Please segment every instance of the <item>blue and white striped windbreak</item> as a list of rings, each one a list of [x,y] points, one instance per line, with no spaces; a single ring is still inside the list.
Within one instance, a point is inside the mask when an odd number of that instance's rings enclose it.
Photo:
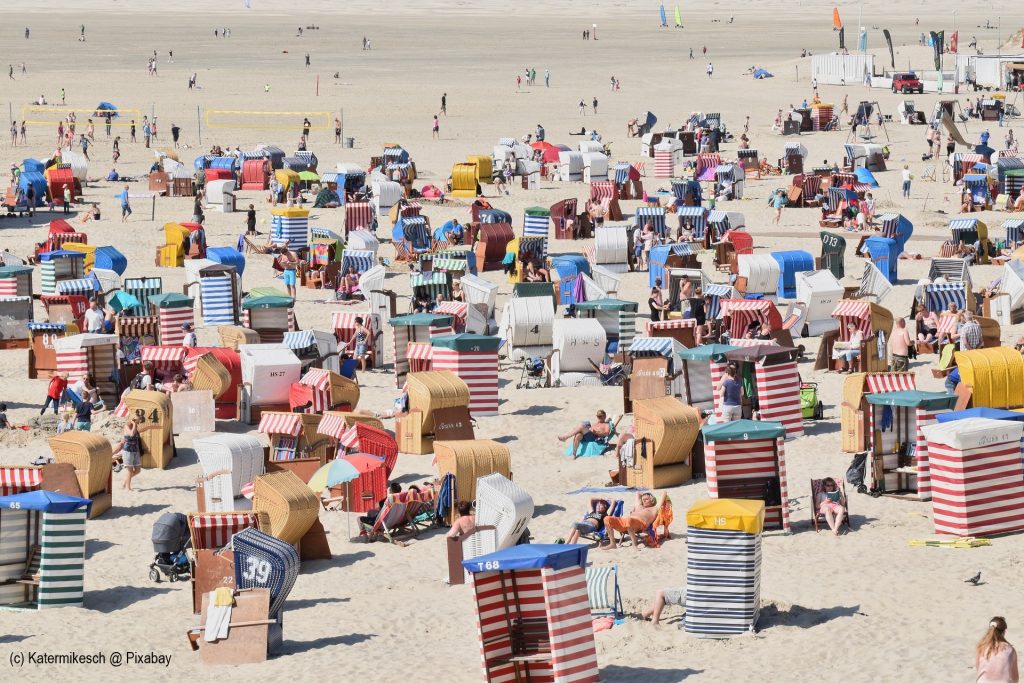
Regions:
[[[932,311],[939,312],[945,311],[951,303],[956,304],[959,310],[964,310],[967,304],[966,293],[966,283],[956,282],[957,283],[931,284],[925,286],[925,300],[927,308]]]

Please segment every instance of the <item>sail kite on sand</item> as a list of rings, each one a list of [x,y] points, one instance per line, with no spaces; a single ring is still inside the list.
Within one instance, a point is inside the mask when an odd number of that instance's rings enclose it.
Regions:
[[[675,28],[682,28],[681,15],[680,10],[678,4],[675,7]]]
[[[663,4],[660,7],[660,11],[661,27],[667,27],[667,17],[665,8]]]

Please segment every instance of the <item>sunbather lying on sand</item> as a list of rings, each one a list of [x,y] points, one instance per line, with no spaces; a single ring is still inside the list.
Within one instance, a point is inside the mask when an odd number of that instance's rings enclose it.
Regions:
[[[593,441],[608,437],[621,419],[621,415],[614,423],[608,422],[606,412],[599,409],[596,414],[596,422],[584,421],[565,435],[559,436],[558,440],[562,442],[572,439],[573,445],[573,457],[577,459],[580,444],[586,441]]]

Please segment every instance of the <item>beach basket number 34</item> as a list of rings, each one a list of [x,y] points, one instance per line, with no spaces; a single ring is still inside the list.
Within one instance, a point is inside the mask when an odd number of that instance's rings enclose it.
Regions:
[[[141,424],[147,423],[147,418],[146,411],[140,407],[135,410],[135,419]],[[148,421],[157,424],[160,422],[160,417],[157,409],[153,409],[148,416]]]

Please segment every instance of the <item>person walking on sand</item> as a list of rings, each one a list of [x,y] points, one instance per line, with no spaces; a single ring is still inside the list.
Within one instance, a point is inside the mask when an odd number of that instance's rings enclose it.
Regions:
[[[439,139],[439,121],[438,116],[436,113],[433,117],[432,138],[435,139]]]
[[[310,54],[306,52],[305,57],[305,65],[307,68],[310,67]]]
[[[592,101],[593,114],[597,116],[598,104],[598,100],[595,96]]]
[[[115,197],[119,199],[122,211],[121,223],[127,222],[128,217],[131,215],[132,211],[129,199],[129,186],[125,185],[123,191]]]
[[[707,75],[709,79],[712,78],[713,73],[714,69],[713,64],[709,61],[706,69]]]
[[[11,63],[9,66],[9,78],[14,81],[14,71],[13,66]]]
[[[171,127],[171,131],[174,149],[179,147],[180,127],[173,123],[172,123]]]
[[[82,151],[83,155],[86,160],[90,160],[88,152],[89,145],[89,141],[85,134],[82,134],[80,138],[80,144]]]
[[[516,80],[517,86],[517,91],[521,89],[521,85],[522,79],[521,75],[517,74]]]
[[[910,195],[912,176],[909,169],[909,165],[905,164],[902,171],[902,196],[909,199]]]
[[[108,112],[104,114],[105,122],[105,128],[106,136],[108,139],[111,135],[112,119],[112,113]]]
[[[787,198],[783,190],[779,188],[776,192],[772,200],[772,206],[775,211],[775,215],[772,220],[773,224],[780,224],[783,209],[786,204]]]
[[[441,104],[440,113],[446,117],[446,100],[447,94],[443,92],[441,99]]]
[[[689,58],[690,60],[694,60],[694,54],[693,49],[691,46],[689,49]]]
[[[335,144],[341,144],[342,141],[341,138],[342,137],[341,132],[342,132],[340,119],[336,116],[334,119],[334,128]]]
[[[137,142],[136,131],[136,124],[134,118],[130,123],[130,142],[135,143]]]
[[[134,477],[138,475],[141,470],[141,443],[137,420],[133,417],[128,420],[123,429],[122,438],[112,452],[112,456],[118,456],[125,469],[125,476],[122,484],[122,488],[129,491],[133,490],[131,485]]]
[[[545,87],[549,87],[550,77],[550,71],[547,69],[545,69],[544,73]]]
[[[1005,634],[1008,627],[1005,619],[1001,616],[991,617],[986,633],[976,646],[976,659],[977,683],[1016,683],[1020,682],[1017,654],[1015,648],[1005,639]]]
[[[579,103],[579,108],[581,116],[585,116],[586,107],[586,103],[582,98]]]
[[[10,132],[11,130],[11,146],[16,148],[18,137],[18,130],[16,122],[12,122]]]
[[[120,155],[119,147],[120,141],[120,136],[116,136],[114,139],[112,149],[112,164],[116,165],[119,159]]]
[[[20,127],[20,140],[21,144],[27,144],[27,121],[23,120]]]

